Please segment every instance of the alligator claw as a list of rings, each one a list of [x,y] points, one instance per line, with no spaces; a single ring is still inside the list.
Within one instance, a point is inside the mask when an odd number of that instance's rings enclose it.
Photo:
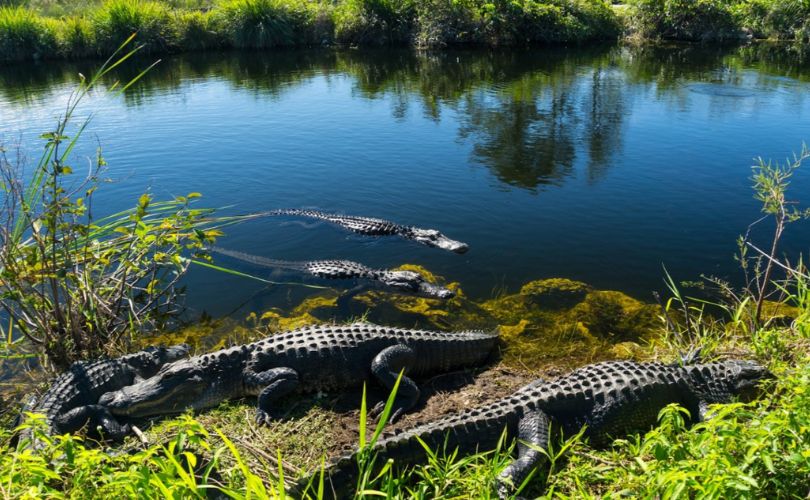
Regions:
[[[381,415],[384,409],[385,405],[383,401],[379,402],[368,411],[368,416],[375,419]]]
[[[269,414],[265,411],[261,409],[256,409],[256,415],[255,420],[257,425],[260,426],[269,425],[271,418]]]
[[[385,402],[379,402],[373,407],[368,411],[368,416],[376,420],[381,416],[384,410],[385,406]],[[404,412],[404,408],[398,406],[394,406],[388,418],[387,423],[395,423]]]

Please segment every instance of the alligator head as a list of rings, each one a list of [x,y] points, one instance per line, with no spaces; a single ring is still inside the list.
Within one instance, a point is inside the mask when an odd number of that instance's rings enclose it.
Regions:
[[[107,406],[112,414],[133,417],[143,417],[161,414],[178,413],[190,408],[201,408],[205,406],[204,402],[205,398],[200,396],[210,387],[213,376],[205,374],[202,366],[190,359],[186,359],[165,365],[156,375],[142,381],[113,392],[105,393],[99,400],[99,404]]]
[[[431,247],[435,247],[461,254],[465,253],[470,247],[465,243],[451,239],[444,235],[440,231],[433,229],[424,229],[410,226],[407,230],[407,236],[412,239],[420,243]]]
[[[709,403],[716,402],[726,402],[736,395],[742,401],[750,401],[758,395],[760,382],[773,377],[772,373],[763,366],[753,361],[732,359],[720,362],[701,365],[692,365],[688,367],[692,380],[707,393]]]
[[[386,271],[381,280],[388,286],[394,289],[429,298],[436,298],[446,300],[454,297],[456,293],[451,290],[440,286],[429,283],[422,275],[417,272],[411,271]]]

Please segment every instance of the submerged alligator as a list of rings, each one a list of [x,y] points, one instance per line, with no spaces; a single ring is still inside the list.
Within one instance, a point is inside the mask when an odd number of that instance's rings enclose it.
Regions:
[[[121,438],[129,432],[129,426],[119,424],[104,406],[97,404],[99,397],[108,392],[121,389],[126,386],[156,374],[164,364],[181,359],[189,354],[189,348],[186,344],[167,347],[150,347],[145,350],[113,359],[74,363],[67,371],[56,378],[49,389],[38,402],[29,403],[24,411],[45,414],[48,434],[72,433],[77,431],[86,425],[91,434],[97,432],[102,436],[116,440]],[[20,439],[32,439],[32,431],[28,429],[20,434]]]
[[[439,248],[461,254],[466,252],[469,248],[468,244],[448,238],[438,230],[402,225],[382,219],[366,217],[335,214],[313,210],[299,209],[280,209],[258,214],[273,216],[286,215],[307,217],[327,221],[359,234],[373,236],[386,236],[395,235],[412,240],[427,246]]]
[[[421,392],[410,376],[420,376],[480,365],[488,356],[498,339],[497,334],[477,331],[459,332],[441,332],[393,328],[364,323],[342,326],[316,326],[303,328],[272,336],[260,341],[178,361],[165,366],[153,377],[102,396],[98,403],[107,406],[114,416],[143,417],[181,412],[187,409],[198,410],[214,406],[225,400],[247,396],[258,396],[256,419],[259,424],[270,422],[270,410],[278,399],[293,392],[308,392],[357,386],[373,376],[388,389],[393,387],[400,371],[404,370],[392,419],[411,409],[417,401]]]
[[[432,450],[445,448],[449,454],[457,448],[461,454],[494,449],[505,431],[509,440],[518,439],[517,458],[499,476],[498,493],[501,498],[513,491],[542,460],[549,443],[549,429],[557,430],[569,435],[577,433],[584,427],[584,434],[597,446],[607,444],[611,438],[655,426],[660,411],[669,403],[677,403],[688,409],[693,421],[705,420],[709,403],[728,403],[736,396],[747,398],[753,396],[760,380],[770,375],[765,368],[751,361],[729,360],[723,362],[677,366],[658,363],[606,362],[586,366],[551,382],[535,381],[509,396],[487,405],[467,410],[440,420],[384,436],[372,449],[377,455],[376,464],[384,464],[389,458],[406,466],[427,459],[422,441]],[[341,493],[355,484],[357,465],[356,455],[348,455],[335,460],[324,472],[336,490]]]
[[[270,259],[224,248],[212,246],[207,250],[261,266],[301,271],[319,278],[332,280],[343,279],[362,279],[384,288],[398,292],[418,295],[424,297],[442,299],[449,299],[455,297],[455,292],[447,288],[429,283],[420,273],[412,271],[379,269],[374,269],[353,261],[339,260],[303,261],[299,262]]]

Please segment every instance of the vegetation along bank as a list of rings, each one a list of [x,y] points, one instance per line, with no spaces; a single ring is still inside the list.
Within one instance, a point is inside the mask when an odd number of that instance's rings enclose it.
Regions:
[[[227,48],[254,49],[293,46],[352,45],[411,45],[419,47],[440,47],[453,45],[518,46],[541,43],[580,43],[629,37],[644,40],[733,41],[764,38],[800,41],[810,40],[810,4],[801,0],[633,0],[617,6],[601,0],[221,0],[128,1],[0,0],[0,61],[59,58],[107,57],[134,31],[145,53],[166,53]]]

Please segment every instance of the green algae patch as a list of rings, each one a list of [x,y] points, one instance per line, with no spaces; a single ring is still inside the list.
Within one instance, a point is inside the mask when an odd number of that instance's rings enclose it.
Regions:
[[[625,341],[642,339],[647,336],[660,324],[657,307],[643,303],[617,291],[593,291],[586,296],[584,300],[572,309],[574,316],[586,326],[591,333],[601,338]]]
[[[415,272],[423,276],[425,280],[432,284],[436,284],[442,281],[439,277],[429,271],[424,267],[420,265],[412,264],[405,264],[400,266],[392,269],[398,271],[408,271]]]
[[[565,308],[570,307],[582,301],[585,297],[592,289],[590,286],[582,282],[561,278],[553,278],[549,279],[531,281],[523,286],[520,291],[520,295],[525,297],[535,305],[545,308]]]
[[[264,312],[260,318],[261,323],[266,326],[272,331],[284,331],[298,328],[310,325],[318,324],[330,321],[333,317],[336,311],[339,294],[331,291],[324,295],[318,295],[306,298],[299,305],[292,309],[288,315],[284,315],[283,311],[279,310],[272,310]]]
[[[258,323],[270,331],[281,331],[312,324],[352,321],[361,318],[372,323],[411,328],[443,330],[497,330],[501,337],[500,351],[503,363],[511,368],[535,370],[551,365],[571,366],[600,359],[640,359],[644,357],[643,341],[661,327],[656,307],[636,300],[620,292],[595,290],[583,282],[560,278],[529,281],[518,292],[480,301],[467,296],[457,282],[445,285],[456,292],[456,296],[447,301],[380,291],[370,291],[342,299],[336,292],[311,296],[288,310],[274,309],[261,315]],[[420,266],[404,265],[397,269],[419,272],[431,283],[444,283],[443,279]]]

